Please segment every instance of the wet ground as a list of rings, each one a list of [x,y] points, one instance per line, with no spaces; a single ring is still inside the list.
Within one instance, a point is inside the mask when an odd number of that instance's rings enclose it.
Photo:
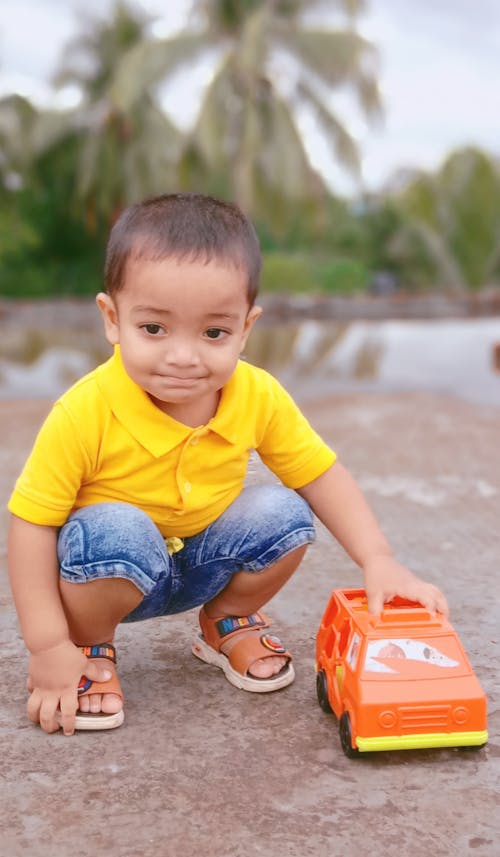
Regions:
[[[294,578],[267,608],[278,631],[293,650],[297,677],[291,688],[268,696],[248,694],[230,687],[221,673],[191,657],[189,644],[196,626],[196,612],[121,628],[117,636],[120,675],[126,696],[125,726],[109,734],[45,735],[24,716],[26,657],[6,583],[5,511],[1,511],[0,532],[2,677],[0,854],[10,857],[65,857],[78,853],[131,857],[244,857],[261,854],[276,857],[466,857],[498,857],[500,837],[498,802],[500,773],[499,592],[500,409],[430,393],[401,394],[351,393],[305,403],[306,412],[360,481],[399,557],[447,591],[454,623],[489,699],[489,745],[476,751],[450,749],[381,753],[351,761],[341,753],[335,720],[318,708],[314,684],[314,638],[331,588],[359,584],[358,570],[323,530]],[[0,401],[0,492],[2,509],[49,402],[43,400]],[[266,479],[260,466],[253,464],[251,480]]]

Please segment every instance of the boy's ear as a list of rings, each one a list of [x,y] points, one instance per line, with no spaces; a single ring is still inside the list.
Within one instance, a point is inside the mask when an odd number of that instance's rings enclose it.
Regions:
[[[96,298],[96,302],[103,318],[105,334],[108,341],[113,346],[119,343],[119,328],[118,315],[115,303],[108,293],[100,292]]]
[[[263,311],[263,308],[259,306],[253,306],[249,311],[246,318],[242,338],[240,353],[244,348],[251,330],[254,324],[261,315]]]

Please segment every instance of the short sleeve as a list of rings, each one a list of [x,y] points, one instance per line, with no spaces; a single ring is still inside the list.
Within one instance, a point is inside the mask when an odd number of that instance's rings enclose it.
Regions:
[[[89,455],[82,441],[76,422],[60,402],[56,404],[42,426],[26,463],[16,483],[8,505],[9,510],[15,515],[32,523],[50,526],[61,526],[66,520],[74,506],[76,496],[83,481],[87,478],[91,465]]]
[[[257,448],[258,453],[268,468],[277,475],[286,486],[295,489],[303,487],[324,473],[336,461],[336,454],[312,427],[290,395],[275,381],[272,391],[273,405],[268,423]]]

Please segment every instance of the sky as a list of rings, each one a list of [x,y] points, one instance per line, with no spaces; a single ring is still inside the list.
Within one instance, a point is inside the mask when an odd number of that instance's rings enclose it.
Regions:
[[[359,19],[358,30],[378,47],[379,55],[378,77],[380,81],[384,106],[384,120],[376,125],[367,125],[348,93],[332,93],[332,102],[341,118],[359,142],[365,187],[372,190],[383,188],[400,169],[436,169],[451,150],[468,145],[475,145],[500,158],[500,3],[496,0],[367,0],[367,10]],[[61,58],[63,48],[77,32],[87,13],[103,14],[113,6],[113,0],[18,0],[14,3],[0,0],[0,95],[18,91],[44,106],[65,103],[71,98],[71,91],[55,95],[50,79]],[[207,58],[176,79],[164,93],[164,103],[181,127],[188,127],[194,116],[194,108],[209,78],[210,66]],[[315,167],[324,174],[333,191],[348,193],[357,190],[336,165],[313,124],[303,119],[309,152]],[[158,15],[157,32],[164,33],[179,30],[189,14],[190,0],[133,0],[133,4]]]

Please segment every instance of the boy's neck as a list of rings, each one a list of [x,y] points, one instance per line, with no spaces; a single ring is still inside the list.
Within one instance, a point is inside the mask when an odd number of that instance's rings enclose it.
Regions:
[[[208,401],[203,399],[196,402],[182,403],[175,403],[161,402],[150,397],[154,405],[173,419],[182,424],[195,428],[208,423],[215,415],[217,411],[221,395],[221,391],[217,391]]]

